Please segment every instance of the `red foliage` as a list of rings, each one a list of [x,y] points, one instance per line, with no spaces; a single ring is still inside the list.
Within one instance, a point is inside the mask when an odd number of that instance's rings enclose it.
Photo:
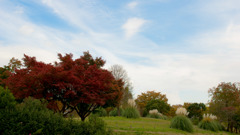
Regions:
[[[93,59],[89,52],[84,52],[84,55],[77,59],[73,60],[73,54],[67,54],[64,56],[58,54],[60,62],[55,62],[54,66],[51,64],[46,64],[42,62],[38,62],[35,57],[30,57],[24,54],[24,66],[26,67],[15,71],[7,80],[7,84],[10,89],[17,99],[21,99],[30,96],[40,99],[40,98],[44,98],[50,102],[55,101],[60,101],[63,105],[61,111],[64,115],[68,111],[76,110],[79,115],[83,120],[95,109],[99,106],[103,106],[108,100],[114,100],[118,97],[120,93],[118,87],[122,87],[123,84],[117,84],[110,72],[106,70],[101,68],[105,62],[100,58]]]

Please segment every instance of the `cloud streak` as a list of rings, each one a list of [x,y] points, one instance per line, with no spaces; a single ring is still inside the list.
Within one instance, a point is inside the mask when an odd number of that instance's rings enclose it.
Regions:
[[[139,18],[130,18],[126,21],[127,22],[123,24],[122,28],[123,28],[125,32],[125,36],[128,38],[132,37],[134,35],[139,32],[140,32],[140,31],[142,27],[147,21],[143,19]]]

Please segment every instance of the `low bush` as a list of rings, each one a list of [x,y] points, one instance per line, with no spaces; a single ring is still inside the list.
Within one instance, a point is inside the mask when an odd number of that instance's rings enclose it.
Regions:
[[[107,116],[107,111],[103,108],[101,107],[97,109],[92,113],[100,117],[104,117]]]
[[[63,135],[67,134],[82,135],[84,134],[91,135],[99,134],[97,135],[108,135],[112,133],[107,130],[104,121],[99,118],[95,116],[91,116],[88,121],[83,122],[78,120],[69,119],[63,118],[61,114],[53,113],[50,109],[49,111],[43,103],[39,100],[31,98],[24,99],[23,103],[15,105],[14,97],[12,97],[10,92],[4,89],[0,89],[0,95],[1,97],[0,103],[4,104],[0,109],[0,134],[4,135],[15,134],[44,134],[48,135],[53,134]],[[7,106],[11,106],[16,109],[7,108]],[[1,98],[9,94],[8,98]]]
[[[63,128],[62,129],[60,135],[72,135],[70,134],[79,135],[110,135],[114,133],[110,130],[106,128],[106,125],[102,119],[98,118],[98,116],[96,115],[90,115],[88,119],[88,121],[83,122],[78,120],[70,119],[64,122]]]
[[[117,108],[114,108],[113,110],[109,112],[109,116],[118,116],[118,112]],[[120,107],[120,115],[122,115],[123,111],[122,107],[121,109]]]
[[[172,120],[170,126],[170,128],[180,129],[181,130],[189,132],[193,132],[193,125],[189,119],[185,116],[181,115],[177,115],[179,116],[175,116]]]
[[[129,108],[125,108],[123,111],[122,116],[128,118],[140,118],[140,115],[138,110],[134,107],[127,107]]]

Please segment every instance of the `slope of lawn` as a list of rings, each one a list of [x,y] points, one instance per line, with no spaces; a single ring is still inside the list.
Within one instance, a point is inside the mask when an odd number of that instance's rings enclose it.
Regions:
[[[115,134],[120,135],[130,135],[128,134],[137,135],[153,135],[162,134],[166,135],[183,134],[193,134],[200,135],[204,134],[209,135],[207,134],[224,135],[228,135],[231,133],[223,132],[213,132],[200,129],[199,128],[195,126],[194,129],[194,133],[190,133],[183,131],[175,129],[170,128],[170,120],[165,120],[149,118],[129,119],[122,117],[102,117],[102,119],[106,122],[107,126],[113,130]]]

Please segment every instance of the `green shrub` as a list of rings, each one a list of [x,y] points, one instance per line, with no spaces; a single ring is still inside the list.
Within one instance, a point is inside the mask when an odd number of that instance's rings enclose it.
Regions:
[[[94,110],[93,114],[98,115],[96,116],[102,117],[107,116],[107,113],[105,109],[101,107],[99,108],[95,110]]]
[[[4,135],[5,134],[41,134],[47,135],[56,134],[62,135],[67,134],[72,135],[70,134],[79,135],[86,134],[91,135],[99,134],[107,135],[112,133],[106,129],[106,126],[104,122],[100,119],[95,116],[92,119],[90,116],[89,121],[87,121],[83,122],[78,120],[68,119],[63,118],[60,114],[54,113],[50,110],[48,110],[44,104],[42,104],[40,100],[38,100],[31,98],[26,98],[23,103],[18,105],[17,106],[15,111],[8,109],[1,109],[0,116],[0,133]]]
[[[11,90],[5,89],[4,88],[0,86],[0,109],[11,109],[15,108],[15,106],[16,102],[14,97],[12,93],[9,91]]]
[[[180,116],[175,116],[172,120],[170,126],[170,128],[173,128],[183,130],[189,132],[193,132],[193,126],[190,120],[185,116],[179,115]]]
[[[140,115],[138,110],[134,107],[129,107],[125,109],[124,108],[122,115],[123,117],[130,118],[140,118]]]
[[[223,131],[224,129],[224,128],[219,122],[212,120],[211,121],[207,120],[203,120],[199,123],[198,127],[202,129],[209,130],[217,132],[218,131]]]
[[[78,120],[70,119],[65,121],[62,129],[60,134],[66,135],[70,134],[69,135],[73,134],[76,135],[111,135],[113,131],[107,130],[106,125],[103,120],[97,117],[97,115],[91,115],[90,117],[89,115],[89,120],[84,122]]]
[[[17,111],[10,113],[12,114],[4,114],[8,116],[5,120],[6,124],[8,120],[12,121],[11,124],[15,125],[15,126],[5,129],[5,131],[11,130],[12,131],[16,133],[14,134],[28,134],[37,132],[41,132],[43,134],[53,134],[60,133],[62,128],[62,123],[66,122],[65,121],[64,118],[60,115],[59,114],[55,114],[50,110],[46,109],[46,105],[42,104],[40,100],[38,100],[31,98],[25,98],[22,104],[17,105],[16,110]],[[15,115],[13,119],[11,115]],[[8,127],[10,126],[6,125],[4,125]]]
[[[117,108],[114,108],[113,110],[109,112],[109,116],[118,116],[118,112]],[[121,109],[120,107],[120,115],[122,115],[123,111],[122,107]]]

